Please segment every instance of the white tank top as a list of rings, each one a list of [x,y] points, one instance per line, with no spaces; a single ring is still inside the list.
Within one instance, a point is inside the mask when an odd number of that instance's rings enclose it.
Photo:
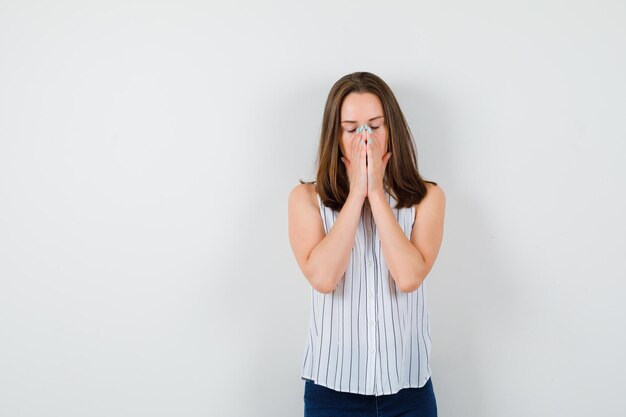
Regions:
[[[344,275],[333,292],[327,294],[321,293],[311,287],[310,319],[301,377],[337,391],[380,396],[397,393],[402,388],[424,386],[431,374],[430,359],[431,343],[426,286],[426,280],[414,291],[407,293],[397,288],[384,260],[382,249],[370,207],[366,200],[363,206],[350,261]],[[395,209],[396,200],[389,193],[385,192],[396,218],[406,237],[410,239],[415,211],[414,207]],[[326,234],[332,228],[338,212],[324,205],[318,194],[317,197]]]

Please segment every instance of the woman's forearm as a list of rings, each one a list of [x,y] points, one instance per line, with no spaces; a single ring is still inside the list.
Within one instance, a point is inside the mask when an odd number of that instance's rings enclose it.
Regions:
[[[426,265],[422,255],[406,236],[393,213],[392,209],[384,196],[380,194],[369,196],[370,203],[380,238],[383,255],[386,263],[391,275],[399,289],[404,292],[410,292],[418,288],[421,284],[425,277]]]
[[[316,290],[323,293],[332,292],[345,273],[349,262],[356,235],[357,228],[359,224],[363,204],[365,198],[349,194],[332,227],[325,237],[314,248],[311,252],[308,259],[308,268],[311,272],[310,280]]]

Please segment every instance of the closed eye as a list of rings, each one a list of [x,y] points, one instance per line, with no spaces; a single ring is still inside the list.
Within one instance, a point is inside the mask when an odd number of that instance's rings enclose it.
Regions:
[[[352,133],[356,131],[356,127],[355,129],[347,131],[347,132]],[[374,130],[379,128],[381,126],[377,126],[376,127],[372,127],[370,128]]]

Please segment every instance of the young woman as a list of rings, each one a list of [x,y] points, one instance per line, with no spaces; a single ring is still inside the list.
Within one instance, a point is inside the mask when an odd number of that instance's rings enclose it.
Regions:
[[[323,416],[437,416],[437,410],[430,367],[431,341],[425,280],[435,261],[442,241],[445,205],[445,194],[437,183],[424,180],[417,170],[417,155],[409,128],[397,101],[387,84],[376,75],[366,72],[356,72],[340,78],[330,90],[324,111],[315,182],[301,182],[289,194],[289,240],[298,264],[312,288],[309,327],[301,377],[304,381],[304,412],[306,417]]]

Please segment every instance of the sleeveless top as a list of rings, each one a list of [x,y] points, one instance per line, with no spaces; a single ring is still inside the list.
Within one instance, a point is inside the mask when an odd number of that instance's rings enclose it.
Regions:
[[[347,269],[332,293],[324,294],[311,287],[310,316],[301,379],[309,379],[332,390],[377,396],[397,393],[401,388],[425,386],[431,374],[430,360],[431,340],[425,279],[417,290],[406,293],[396,287],[395,282],[385,263],[381,245],[367,198],[361,212],[360,220]],[[415,207],[395,209],[396,199],[385,191],[388,201],[405,235],[409,240],[414,221]],[[321,216],[326,234],[332,227],[339,212],[324,205],[317,194]]]

